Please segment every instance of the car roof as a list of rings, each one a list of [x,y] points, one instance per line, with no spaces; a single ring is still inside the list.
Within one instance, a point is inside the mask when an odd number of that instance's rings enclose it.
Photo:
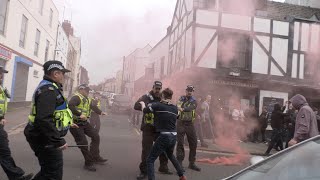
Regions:
[[[320,139],[320,135],[314,137],[299,143],[293,146],[288,148],[273,155],[268,157],[262,161],[259,162],[244,169],[234,174],[233,175],[223,179],[223,180],[227,180],[235,177],[250,169],[257,167],[264,163],[265,163],[265,162],[280,156],[299,147],[304,145],[305,144],[310,142],[311,141],[317,140]]]

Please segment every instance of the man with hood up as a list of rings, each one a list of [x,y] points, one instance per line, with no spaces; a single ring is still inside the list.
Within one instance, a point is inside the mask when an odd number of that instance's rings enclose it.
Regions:
[[[319,133],[317,123],[316,116],[312,109],[308,104],[305,97],[299,94],[298,94],[293,97],[290,100],[294,108],[298,109],[298,113],[296,119],[296,123],[295,127],[294,138],[289,142],[289,146],[292,146],[303,141],[313,137],[319,135]]]

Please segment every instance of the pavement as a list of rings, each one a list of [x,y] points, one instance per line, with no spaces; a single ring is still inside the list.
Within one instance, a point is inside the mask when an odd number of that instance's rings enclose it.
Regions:
[[[97,166],[97,172],[88,172],[83,169],[84,162],[82,154],[78,148],[69,148],[64,151],[64,174],[63,179],[70,180],[134,180],[139,171],[138,166],[140,162],[141,148],[141,133],[129,123],[127,115],[121,114],[112,114],[101,117],[100,146],[101,155],[109,160],[107,164],[103,166]],[[22,108],[9,111],[6,116],[8,123],[5,127],[9,135],[10,146],[12,153],[17,165],[22,168],[27,172],[37,173],[39,170],[39,165],[37,160],[25,139],[23,132],[25,126],[27,122],[27,117],[31,108]],[[197,163],[202,169],[201,173],[186,169],[186,175],[189,180],[218,180],[229,176],[250,165],[248,164],[229,166],[201,163]],[[213,158],[231,155],[227,153],[221,153],[213,151],[210,144],[209,150],[198,150],[197,158]],[[179,178],[175,175],[164,175],[156,172],[156,180],[176,180]],[[69,132],[65,138],[69,145],[75,145],[73,138]],[[0,167],[0,180],[8,179]],[[170,162],[169,167],[171,171],[175,172],[174,168]],[[156,170],[159,166],[159,161],[156,161],[155,166]],[[187,160],[184,160],[184,166],[188,165]]]

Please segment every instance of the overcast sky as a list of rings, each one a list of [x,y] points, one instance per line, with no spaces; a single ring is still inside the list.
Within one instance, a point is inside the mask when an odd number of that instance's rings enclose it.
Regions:
[[[175,6],[176,0],[89,0],[53,0],[60,11],[60,20],[64,19],[71,20],[75,30],[75,34],[81,37],[82,41],[82,52],[81,63],[89,72],[90,84],[96,84],[107,78],[115,77],[116,72],[122,68],[122,57],[128,55],[137,48],[142,47],[148,44],[152,46],[165,36],[166,32],[166,28],[170,25]]]

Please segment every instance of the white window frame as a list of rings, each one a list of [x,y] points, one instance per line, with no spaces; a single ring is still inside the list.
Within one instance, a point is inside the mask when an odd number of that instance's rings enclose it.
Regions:
[[[0,12],[0,19],[2,19],[3,23],[2,27],[0,27],[0,34],[4,35],[5,33],[6,23],[8,10],[8,6],[9,0],[3,0],[4,2],[5,4],[6,2],[6,6],[3,8],[4,12]]]
[[[34,50],[34,55],[37,56],[38,56],[39,49],[40,43],[41,33],[39,29],[36,29],[35,45]]]
[[[26,38],[27,34],[28,24],[28,18],[24,15],[22,15],[22,18],[21,27],[19,41],[19,46],[23,48],[25,47]]]

